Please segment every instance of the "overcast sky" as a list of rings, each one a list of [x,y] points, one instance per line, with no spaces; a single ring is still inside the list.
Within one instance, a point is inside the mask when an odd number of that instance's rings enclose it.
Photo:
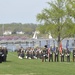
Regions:
[[[0,24],[3,23],[10,23],[14,22],[19,23],[37,23],[36,19],[36,15],[42,11],[44,7],[45,8],[49,6],[48,5],[46,2],[52,1],[50,0],[0,0]]]

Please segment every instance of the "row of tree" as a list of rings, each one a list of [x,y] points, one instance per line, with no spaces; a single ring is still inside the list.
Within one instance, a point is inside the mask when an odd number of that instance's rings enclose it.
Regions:
[[[0,24],[0,36],[4,35],[3,34],[3,32],[8,31],[10,31],[14,34],[11,34],[15,36],[17,31],[21,32],[19,31],[21,31],[25,33],[24,36],[28,36],[29,37],[33,35],[33,31],[34,33],[37,27],[37,24],[32,24],[34,23],[28,24],[16,23],[11,23],[7,24]]]

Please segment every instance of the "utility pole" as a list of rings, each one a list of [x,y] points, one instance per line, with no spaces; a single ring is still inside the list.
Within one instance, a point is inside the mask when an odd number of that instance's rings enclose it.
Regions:
[[[4,24],[2,24],[2,35],[4,38]]]

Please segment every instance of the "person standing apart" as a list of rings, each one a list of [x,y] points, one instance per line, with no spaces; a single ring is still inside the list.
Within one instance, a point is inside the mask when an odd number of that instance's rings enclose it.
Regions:
[[[74,47],[73,54],[73,63],[75,59],[75,49]]]

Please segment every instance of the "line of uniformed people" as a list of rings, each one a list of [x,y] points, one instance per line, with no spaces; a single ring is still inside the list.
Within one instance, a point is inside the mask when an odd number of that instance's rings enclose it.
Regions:
[[[38,47],[37,48],[33,48],[29,47],[30,48],[27,48],[25,52],[26,52],[26,58],[29,59],[41,59],[42,55],[42,49]]]
[[[59,51],[57,46],[55,51],[52,50],[52,47],[48,48],[46,46],[43,48],[38,48],[40,47],[34,48],[28,47],[30,48],[24,49],[22,46],[18,51],[18,57],[22,59],[22,58],[33,59],[39,59],[37,58],[42,59],[42,62],[46,61],[44,62],[49,61],[49,62],[51,61],[54,62],[52,61],[56,62],[60,62],[59,61],[63,62],[68,61],[66,62],[70,62],[71,57],[70,59],[70,57],[71,53],[69,49],[68,48],[65,50],[63,49],[61,54]],[[75,48],[73,51],[73,61],[75,61]]]
[[[43,54],[42,49],[38,47],[35,48],[29,47],[25,49],[22,47],[21,48],[17,50],[18,56],[19,58],[24,59],[22,58],[33,59],[41,59]]]
[[[0,46],[0,63],[5,62],[6,62],[7,58],[8,51],[6,47],[4,46]]]
[[[70,62],[70,57],[71,53],[69,49],[67,48],[66,50],[62,50],[62,52],[61,54],[59,50],[57,46],[55,51],[52,50],[52,48],[47,48],[46,45],[43,51],[43,53],[42,62],[46,61],[44,62],[49,61],[50,63],[50,61],[54,62],[52,61],[56,62],[60,62],[58,61],[64,62],[65,61]],[[73,50],[73,62],[75,59],[75,50]]]

